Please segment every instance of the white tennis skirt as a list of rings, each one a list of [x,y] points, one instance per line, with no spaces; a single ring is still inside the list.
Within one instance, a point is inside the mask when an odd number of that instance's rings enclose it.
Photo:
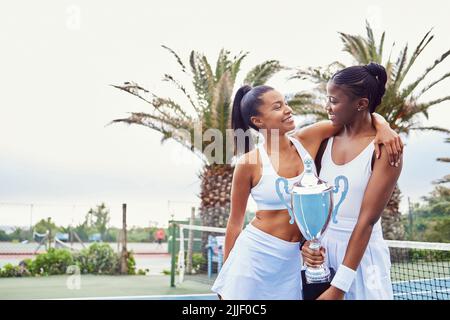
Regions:
[[[380,220],[374,226],[372,234],[357,271],[356,278],[344,298],[348,300],[389,300],[393,299],[393,293],[390,272],[391,265],[389,249],[383,237]],[[338,225],[334,225],[330,221],[330,225],[321,242],[322,246],[326,248],[326,260],[329,266],[337,270],[338,266],[343,262],[349,240],[356,223],[355,219],[345,219],[341,217]]]
[[[301,253],[299,249],[299,242],[291,242],[280,239],[261,230],[249,223],[238,237],[231,251],[211,289],[225,300],[302,300],[301,286]]]

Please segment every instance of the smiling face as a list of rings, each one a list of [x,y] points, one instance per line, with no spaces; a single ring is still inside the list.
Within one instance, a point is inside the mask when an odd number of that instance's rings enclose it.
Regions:
[[[274,90],[270,90],[262,95],[261,99],[263,103],[258,109],[259,115],[251,118],[251,121],[260,129],[264,129],[269,130],[274,129],[278,129],[281,134],[291,131],[295,129],[295,125],[294,120],[292,116],[292,110],[287,104],[283,96],[278,91]]]
[[[327,99],[326,110],[328,114],[329,118],[335,126],[346,125],[353,122],[355,118],[360,110],[367,110],[367,106],[368,100],[365,98],[356,97],[347,90],[344,86],[337,85],[330,81],[327,85]]]

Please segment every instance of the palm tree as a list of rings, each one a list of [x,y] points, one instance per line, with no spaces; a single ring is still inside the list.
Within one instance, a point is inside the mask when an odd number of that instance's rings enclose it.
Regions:
[[[95,228],[100,234],[102,241],[105,241],[105,237],[110,219],[110,210],[106,207],[105,203],[101,203],[101,204],[96,206],[96,208],[90,208],[85,218],[86,226]]]
[[[445,184],[450,182],[450,175],[448,174],[444,176],[444,177],[433,182],[435,184]],[[436,159],[436,160],[440,162],[444,162],[448,163],[450,162],[450,158],[448,157],[440,157]],[[445,140],[445,143],[450,143],[450,138],[447,137]]]
[[[236,78],[241,68],[241,64],[248,54],[241,52],[233,57],[229,51],[222,49],[219,54],[214,71],[205,55],[192,50],[186,65],[176,52],[165,46],[161,46],[174,56],[187,83],[192,83],[192,89],[188,90],[182,83],[169,74],[164,75],[163,80],[171,83],[183,97],[182,102],[177,102],[170,98],[161,97],[144,89],[134,82],[128,82],[123,85],[113,85],[118,89],[128,92],[149,104],[150,108],[147,112],[133,112],[128,118],[112,120],[112,124],[119,122],[144,126],[162,133],[162,142],[172,138],[199,156],[204,166],[199,176],[201,179],[200,204],[200,214],[204,226],[226,227],[230,209],[230,194],[233,169],[231,163],[233,144],[221,143],[221,150],[216,150],[213,156],[204,150],[212,143],[208,141],[195,142],[195,134],[205,134],[210,129],[215,129],[223,137],[227,137],[226,130],[230,128],[230,118],[232,106],[232,95],[235,88]],[[256,66],[248,72],[243,83],[254,86],[263,84],[276,73],[284,68],[275,60],[268,60]],[[217,155],[217,151],[221,152],[219,159]]]
[[[429,101],[422,102],[420,98],[433,87],[450,76],[450,72],[427,84],[423,84],[426,76],[450,54],[450,49],[436,59],[418,78],[411,82],[405,83],[406,76],[419,56],[434,38],[430,30],[423,37],[412,54],[408,57],[408,45],[404,46],[396,60],[391,60],[392,50],[387,60],[384,64],[388,75],[385,95],[381,103],[377,108],[377,112],[383,116],[398,133],[409,134],[411,130],[429,130],[449,133],[450,129],[434,126],[422,126],[419,120],[421,114],[428,118],[428,108],[450,99],[450,95]],[[334,72],[344,67],[342,63],[335,62],[324,67],[300,69],[290,78],[305,79],[317,84],[315,92],[306,99],[297,101],[293,99],[290,104],[304,105],[304,114],[314,114],[319,120],[328,118],[323,108],[326,97],[326,84]],[[356,65],[367,64],[371,62],[383,63],[385,32],[383,32],[378,44],[375,40],[372,28],[366,21],[366,37],[343,33],[339,33],[344,46],[343,50],[352,56]],[[405,235],[400,219],[399,205],[400,199],[400,191],[397,185],[383,214],[382,221],[385,239],[402,239]]]

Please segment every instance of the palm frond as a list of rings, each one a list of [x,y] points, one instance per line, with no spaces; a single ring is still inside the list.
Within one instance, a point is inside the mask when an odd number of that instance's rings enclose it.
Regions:
[[[211,107],[212,127],[220,130],[224,134],[226,129],[228,126],[233,87],[231,82],[231,78],[230,71],[226,70],[222,75],[217,84],[214,91]]]
[[[284,69],[278,60],[268,60],[254,67],[247,75],[244,81],[244,83],[252,86],[256,86],[264,84],[275,74],[280,71]]]
[[[378,55],[379,59],[380,59],[378,63],[382,64],[381,63],[384,46],[385,34],[385,32],[383,32],[381,37],[378,49]]]
[[[231,103],[234,84],[242,62],[249,52],[241,52],[231,58],[229,51],[223,49],[220,53],[214,73],[205,55],[192,50],[189,55],[189,64],[185,65],[179,56],[170,47],[162,46],[175,57],[183,72],[190,76],[193,86],[193,92],[189,92],[184,85],[171,75],[165,73],[162,81],[168,81],[181,91],[186,99],[185,104],[181,104],[168,97],[160,97],[152,93],[133,82],[127,82],[122,85],[112,85],[112,86],[135,96],[149,104],[152,108],[150,112],[133,112],[129,117],[114,120],[109,124],[116,123],[137,124],[162,133],[161,143],[172,138],[194,152],[206,165],[215,165],[215,159],[210,159],[202,152],[210,143],[202,141],[200,145],[193,139],[199,129],[202,133],[211,128],[218,129],[226,134],[226,130],[230,124]],[[246,77],[254,85],[264,84],[268,79],[283,68],[277,60],[269,60],[253,68]],[[224,157],[230,156],[229,150],[225,150]],[[230,148],[229,144],[224,144],[224,148]],[[186,66],[190,66],[191,72],[187,71]],[[195,114],[188,112],[192,107]]]
[[[386,88],[389,88],[395,79],[394,74],[394,64],[390,61],[388,61],[385,66],[386,73],[387,75],[387,79]]]
[[[330,64],[324,67],[309,67],[305,69],[297,69],[293,75],[288,78],[291,79],[295,79],[308,80],[314,82],[312,83],[320,84],[328,82],[332,75],[337,71],[341,69],[345,68],[345,65],[337,61],[335,61]]]
[[[195,112],[199,113],[200,111],[198,107],[195,104],[192,97],[191,96],[187,91],[185,87],[178,81],[172,76],[168,74],[164,74],[163,81],[166,81],[171,82],[183,93],[190,103],[193,108]]]
[[[233,62],[230,69],[231,75],[231,79],[233,83],[234,84],[237,75],[240,69],[241,64],[244,59],[248,54],[248,52],[241,52],[236,56],[234,57]]]
[[[217,81],[219,81],[219,80],[225,72],[225,71],[230,69],[232,63],[229,57],[230,55],[230,51],[223,49],[221,49],[217,60],[215,76]]]
[[[432,182],[434,184],[445,184],[450,182],[450,175],[447,175],[443,177],[444,178],[438,179]],[[444,161],[446,162],[450,162],[450,160],[450,159],[447,158],[449,161]]]
[[[310,92],[300,91],[302,92],[297,92],[286,97],[286,100],[289,106],[303,105],[306,104],[312,104],[317,101],[317,99],[316,95]]]
[[[435,60],[433,64],[425,70],[425,71],[419,78],[404,89],[401,94],[402,97],[407,97],[417,86],[425,77],[430,71],[431,71],[448,56],[450,55],[450,50],[448,50],[439,58]]]
[[[402,71],[405,65],[407,58],[408,45],[406,45],[401,52],[395,65],[393,69],[394,75],[393,73],[394,79],[392,85],[395,91],[397,91],[401,84],[401,81]]]
[[[450,100],[450,96],[447,96],[445,97],[433,100],[428,102],[417,104],[417,111],[420,112],[424,112],[430,107],[439,103]]]
[[[158,124],[163,127],[172,130],[177,129],[181,129],[190,130],[192,124],[187,122],[180,121],[178,118],[169,116],[154,115],[152,114],[140,112],[131,112],[129,118],[116,119],[110,122],[109,124],[120,122],[124,122],[130,124],[140,124],[144,125],[151,124]],[[157,130],[161,132],[163,131]]]
[[[140,96],[142,92],[143,93],[149,93],[149,91],[139,85],[135,82],[130,81],[128,82],[124,82],[124,84],[122,85],[110,85],[116,88],[126,92],[132,94],[136,96]]]
[[[321,106],[313,105],[309,106],[304,106],[300,109],[294,110],[296,115],[313,115],[315,116],[317,121],[322,120],[327,120],[328,116]]]
[[[342,50],[349,53],[353,56],[355,60],[362,64],[366,64],[370,62],[370,59],[366,44],[368,42],[360,36],[354,36],[347,34],[343,33],[339,33],[344,44],[344,49]]]
[[[431,126],[427,127],[411,127],[410,130],[423,131],[433,131],[446,133],[450,133],[450,131],[449,129],[437,126]]]
[[[449,77],[450,77],[450,72],[448,73],[447,73],[440,78],[438,80],[434,81],[422,89],[415,97],[416,99],[423,95],[423,94],[435,85],[442,81],[443,80]]]
[[[377,49],[373,33],[373,31],[368,21],[366,21],[367,42],[367,47],[369,55],[370,60],[374,62],[381,63],[381,58],[382,57],[377,54]]]
[[[177,103],[176,102],[169,98],[163,98],[156,96],[154,96],[153,101],[152,99],[151,103],[155,108],[156,109],[160,111],[164,111],[165,116],[166,115],[173,114],[183,121],[192,122],[192,120],[191,116],[187,114],[185,110]]]
[[[169,126],[162,121],[147,121],[142,117],[137,116],[132,114],[132,115],[127,118],[121,118],[113,120],[107,125],[109,125],[117,123],[124,123],[130,125],[132,124],[144,126],[159,132],[164,136],[169,136],[173,133],[173,128]]]
[[[173,139],[191,151],[199,157],[202,162],[207,163],[207,160],[203,157],[201,155],[202,150],[197,148],[193,140],[193,128],[191,124],[182,126],[178,125],[176,119],[167,120],[150,114],[137,112],[139,113],[132,113],[128,118],[116,119],[110,122],[108,125],[118,123],[124,123],[130,125],[138,125],[146,127],[156,131],[162,134],[161,144],[170,139]],[[189,135],[179,134],[180,130],[191,133]],[[175,126],[171,124],[171,122],[175,124]]]
[[[155,111],[159,114],[165,117],[170,117],[170,113],[174,110],[167,109],[166,106],[168,105],[159,100],[160,98],[147,90],[143,92],[148,93],[152,96],[152,99],[146,98],[141,92],[142,90],[135,89],[135,85],[134,84],[132,89],[129,88],[129,85],[125,84],[127,85],[110,85],[112,86],[135,96],[149,104],[153,106]],[[175,107],[175,109],[181,109],[181,107],[177,106],[179,107]],[[185,113],[182,110],[181,114]],[[190,118],[187,116],[186,114],[187,118]],[[186,118],[183,120],[187,120]]]
[[[204,56],[192,50],[189,60],[193,76],[193,81],[194,87],[198,97],[198,101],[203,101],[204,103],[203,107],[206,108],[211,101],[212,87],[213,89],[215,81],[210,67]]]
[[[324,104],[320,102],[320,97],[314,94],[307,92],[302,91],[298,92],[289,95],[286,99],[288,104],[292,109],[294,115],[314,115],[316,119],[321,119],[328,118],[327,114],[324,107]]]
[[[428,37],[432,30],[431,28],[425,35],[419,43],[412,55],[406,68],[403,73],[403,74],[400,75],[400,82],[402,82],[410,69],[420,54],[426,47],[431,41],[434,37],[435,36]]]
[[[164,45],[162,45],[162,47],[170,52],[175,58],[180,66],[181,66],[182,72],[186,72],[186,66],[184,64],[181,59],[175,51],[168,47]]]
[[[433,87],[450,77],[450,71],[422,88],[417,94],[412,94],[418,86],[430,72],[450,54],[450,50],[441,55],[419,78],[407,86],[403,85],[405,77],[419,56],[434,38],[430,29],[421,40],[411,55],[408,59],[408,45],[404,46],[396,59],[391,60],[395,45],[394,41],[385,66],[387,76],[386,91],[381,103],[377,108],[377,112],[384,116],[394,130],[398,132],[409,134],[409,130],[431,130],[447,132],[448,129],[436,127],[423,127],[415,122],[419,121],[418,115],[423,114],[426,118],[430,107],[442,102],[450,100],[449,96],[418,104],[418,98]],[[379,43],[377,45],[373,31],[368,22],[366,22],[366,36],[352,35],[340,32],[339,36],[343,43],[343,50],[351,55],[357,64],[365,64],[371,61],[381,63],[383,54],[386,34],[382,33]],[[308,113],[316,115],[322,112],[318,108],[320,102],[317,97],[325,97],[325,86],[331,75],[323,67],[298,69],[291,79],[309,80],[316,85],[315,89],[316,97],[312,99],[300,99],[296,104],[299,108],[297,112],[301,114]]]

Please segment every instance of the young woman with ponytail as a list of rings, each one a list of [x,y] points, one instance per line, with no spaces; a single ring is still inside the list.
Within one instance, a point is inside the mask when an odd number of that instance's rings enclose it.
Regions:
[[[392,299],[393,295],[390,274],[390,259],[389,250],[383,238],[380,217],[391,195],[401,171],[402,164],[401,156],[398,163],[393,166],[389,165],[386,149],[391,148],[387,145],[382,147],[379,160],[374,154],[373,140],[376,134],[371,119],[371,115],[380,103],[385,91],[387,76],[383,66],[373,63],[363,66],[355,66],[343,69],[332,76],[327,86],[328,102],[326,108],[332,123],[341,129],[336,135],[325,141],[316,160],[316,165],[322,179],[333,182],[337,175],[344,175],[348,181],[348,192],[337,213],[332,219],[321,243],[326,251],[326,262],[337,271],[329,289],[322,294],[318,299],[348,299],[357,300]],[[323,257],[303,245],[302,252],[306,265],[317,265]]]
[[[297,226],[289,223],[289,214],[275,192],[275,180],[280,176],[288,178],[290,187],[299,178],[303,171],[303,158],[308,154],[314,159],[322,141],[338,133],[342,127],[336,126],[330,121],[323,121],[296,131],[291,109],[279,92],[268,86],[263,85],[258,87],[242,86],[235,95],[232,114],[232,128],[236,131],[240,129],[244,131],[250,129],[262,132],[263,140],[252,151],[249,143],[245,143],[245,152],[238,160],[234,170],[231,194],[231,209],[225,239],[224,264],[212,288],[222,299],[269,299],[301,299],[301,260],[300,245],[302,237]],[[395,147],[398,137],[380,115],[374,115],[372,118],[379,134],[375,142],[388,144],[393,153],[401,152]],[[251,194],[257,205],[256,217],[242,231],[248,198]],[[278,148],[273,148],[273,139],[277,139]]]

